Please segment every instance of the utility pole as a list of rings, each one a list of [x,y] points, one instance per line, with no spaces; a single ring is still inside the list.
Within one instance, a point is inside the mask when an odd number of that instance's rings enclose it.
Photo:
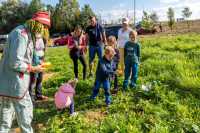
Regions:
[[[136,0],[134,0],[134,27],[136,24]]]

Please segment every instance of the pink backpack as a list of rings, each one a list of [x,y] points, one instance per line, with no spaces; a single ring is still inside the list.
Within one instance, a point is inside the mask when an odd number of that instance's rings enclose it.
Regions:
[[[56,93],[55,96],[55,104],[57,109],[63,109],[70,106],[71,102],[71,100],[73,97],[75,93],[75,89],[69,84],[67,83],[63,85],[62,85]]]

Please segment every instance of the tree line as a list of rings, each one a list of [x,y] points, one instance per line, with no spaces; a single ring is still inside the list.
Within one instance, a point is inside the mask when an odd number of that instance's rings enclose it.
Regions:
[[[81,10],[77,0],[59,0],[58,4],[54,6],[50,5],[46,5],[41,2],[41,0],[31,0],[31,2],[30,3],[26,3],[20,0],[8,0],[0,3],[0,34],[7,34],[14,28],[19,25],[24,23],[27,20],[31,18],[33,14],[37,11],[47,11],[51,14],[52,26],[50,30],[51,33],[62,32],[68,32],[72,31],[75,26],[75,25],[79,25],[83,27],[84,29],[86,28],[89,17],[90,16],[95,14],[89,5],[84,5],[84,6]]]
[[[59,0],[58,4],[54,6],[50,5],[46,5],[41,2],[41,0],[31,0],[31,2],[30,3],[26,3],[20,0],[8,0],[0,3],[0,34],[6,34],[10,32],[13,28],[25,22],[26,20],[31,18],[33,14],[37,11],[43,10],[47,11],[51,14],[52,26],[50,30],[51,33],[63,32],[67,32],[68,33],[73,30],[73,29],[76,25],[80,25],[81,26],[85,29],[87,25],[89,17],[90,16],[96,15],[95,14],[89,5],[84,5],[82,9],[81,10],[79,5],[78,0]],[[143,10],[143,15],[141,23],[141,26],[146,29],[152,29],[159,22],[159,18],[156,12],[154,12],[150,14],[148,12],[144,11]],[[168,25],[172,31],[176,21],[175,18],[175,12],[173,8],[169,8],[167,12],[168,21]],[[190,24],[188,18],[190,18],[192,14],[189,7],[185,7],[182,11],[182,15],[185,20],[187,20],[188,29],[190,28]]]
[[[142,27],[146,29],[150,29],[154,28],[155,25],[159,22],[159,18],[156,12],[154,12],[150,14],[148,13],[149,12],[143,11],[143,15],[141,23]],[[168,22],[168,26],[169,26],[172,31],[175,26],[176,21],[175,18],[175,13],[174,9],[170,7],[171,8],[168,8],[167,14]],[[182,11],[182,16],[187,22],[188,30],[190,27],[190,21],[188,19],[191,17],[192,13],[192,12],[189,7],[185,7]]]

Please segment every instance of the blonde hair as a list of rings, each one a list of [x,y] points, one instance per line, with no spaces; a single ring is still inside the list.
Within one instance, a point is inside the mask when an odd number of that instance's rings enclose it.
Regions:
[[[76,86],[78,82],[78,80],[76,79],[72,80],[69,80],[68,83],[69,84],[74,88],[76,88]]]
[[[116,54],[114,48],[110,46],[106,46],[105,51],[105,55],[110,54],[115,55]]]
[[[110,45],[115,46],[112,48],[116,48],[117,46],[116,47],[117,43],[116,37],[111,35],[111,36],[108,37],[108,46],[112,46]],[[113,42],[111,41],[115,42],[115,44],[112,44],[109,42]]]
[[[41,22],[39,22],[31,19],[27,21],[26,24],[28,28],[32,35],[33,39],[35,39],[35,35],[36,33],[40,33],[43,37],[45,40],[49,40],[49,32],[48,28],[45,27],[45,25],[40,23]]]

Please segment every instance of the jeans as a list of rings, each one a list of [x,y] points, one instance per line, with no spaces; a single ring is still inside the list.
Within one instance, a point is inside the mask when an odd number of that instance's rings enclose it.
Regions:
[[[71,103],[69,108],[70,114],[73,114],[75,110],[74,107],[74,101],[72,97],[71,99]]]
[[[95,83],[94,90],[93,88],[93,93],[91,97],[93,99],[95,99],[97,96],[99,92],[99,90],[101,86],[102,83],[103,85],[103,86],[105,94],[105,101],[107,105],[111,103],[110,88],[110,81],[108,80],[100,81],[96,80]]]
[[[117,92],[118,88],[118,75],[116,74],[114,74],[114,90],[116,90]]]
[[[83,67],[83,79],[86,79],[86,77],[87,66],[86,62],[85,55],[81,55],[79,56],[73,55],[75,56],[71,56],[71,58],[73,61],[74,66],[74,70],[75,78],[78,78],[78,61],[79,59]]]
[[[33,116],[33,107],[31,99],[29,93],[27,92],[23,99],[20,99],[20,100],[3,97],[0,97],[0,133],[8,133],[11,128],[14,117],[16,114],[18,124],[21,129],[22,133],[33,133],[33,128],[32,130],[31,124]]]
[[[33,101],[34,96],[33,91],[35,88],[35,92],[36,98],[43,96],[42,95],[42,87],[43,73],[41,72],[37,73],[30,73],[30,79],[31,77],[29,88],[29,92],[32,99]]]
[[[90,45],[89,48],[89,64],[90,64],[94,61],[96,53],[97,53],[98,59],[101,60],[103,56],[103,44],[102,44],[99,42],[98,46],[94,46]]]
[[[139,64],[135,63],[126,62],[125,65],[125,77],[123,85],[123,88],[124,90],[127,89],[129,83],[129,79],[131,75],[131,80],[130,87],[136,87],[136,83],[138,75],[138,65]]]

